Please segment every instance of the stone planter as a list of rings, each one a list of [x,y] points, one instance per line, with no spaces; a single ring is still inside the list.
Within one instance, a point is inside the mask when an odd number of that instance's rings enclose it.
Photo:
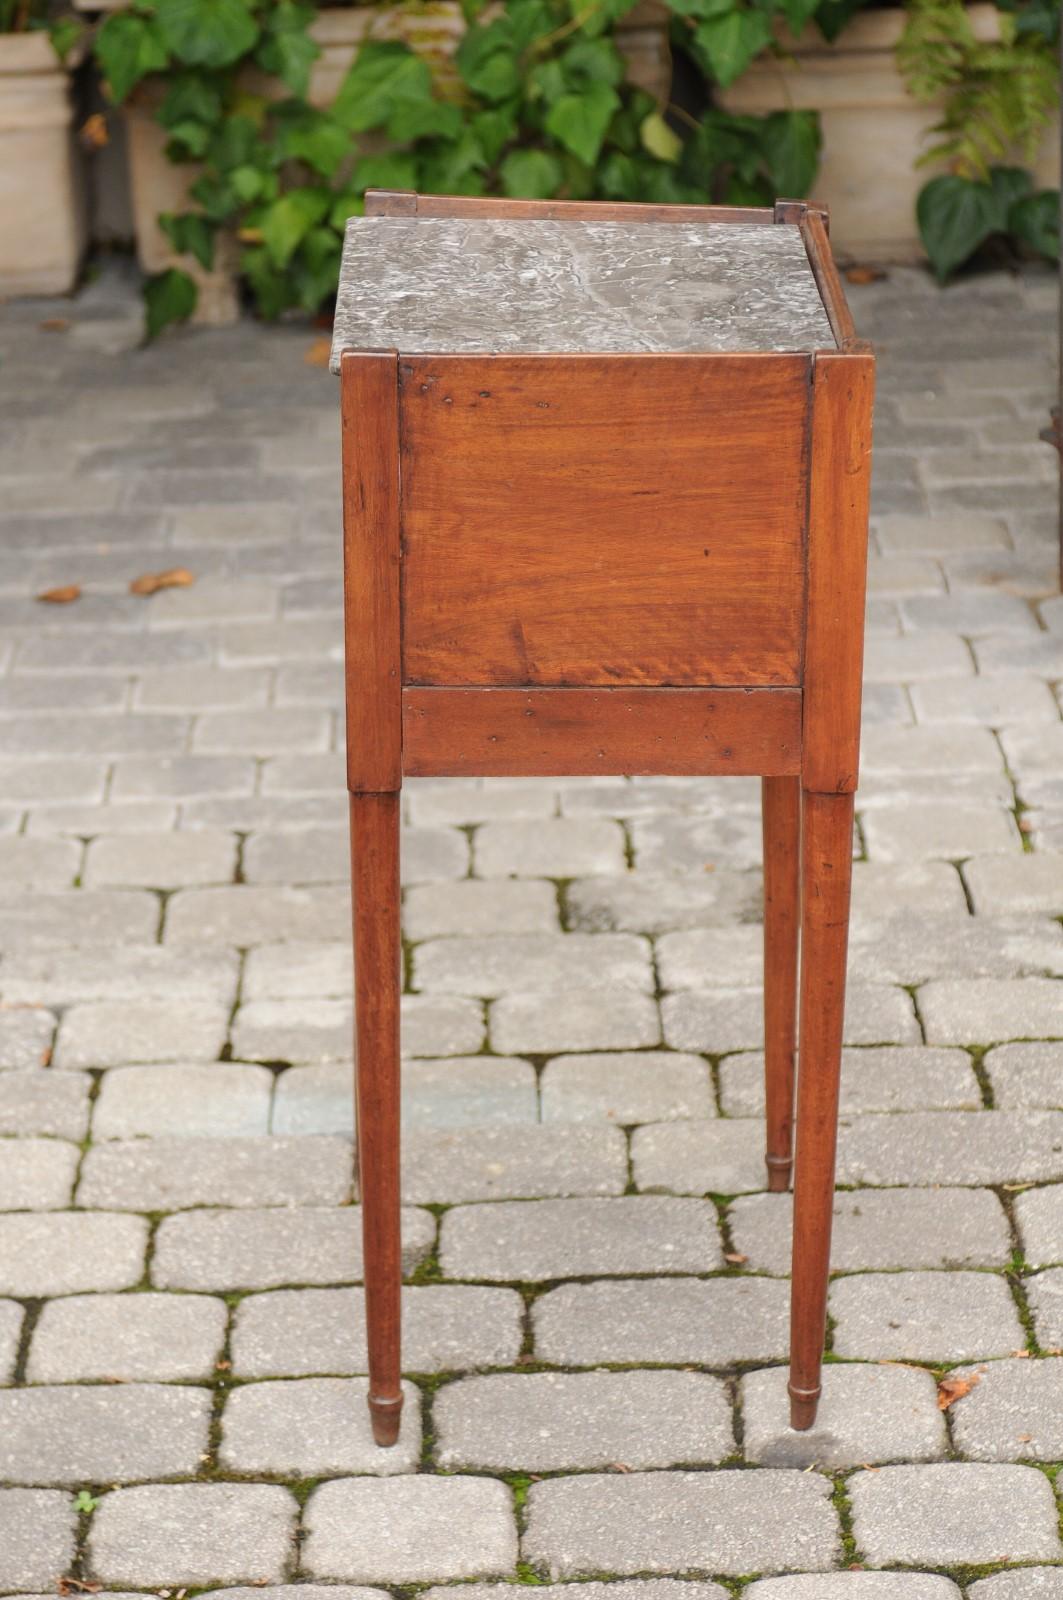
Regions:
[[[422,0],[422,4],[391,7],[327,8],[320,12],[310,31],[322,50],[312,69],[308,97],[314,106],[323,108],[332,102],[361,44],[367,40],[402,40],[430,62],[442,93],[458,87],[452,60],[465,26],[458,0]],[[145,271],[155,273],[176,264],[178,260],[157,221],[158,213],[183,209],[199,168],[192,164],[173,164],[165,156],[166,134],[153,118],[157,98],[148,86],[135,93],[126,108],[130,188],[138,260]],[[658,0],[642,0],[617,26],[617,44],[627,62],[629,80],[661,98],[669,89],[671,66],[667,43],[668,11]],[[194,320],[201,323],[225,323],[239,315],[232,248],[210,274],[182,257],[180,265],[196,279],[200,293]],[[252,69],[246,74],[249,90],[280,97],[287,92],[278,82]],[[79,0],[86,9],[92,0]]]
[[[760,115],[788,109],[810,109],[820,112],[823,141],[820,171],[814,196],[830,206],[832,242],[837,255],[875,262],[912,262],[924,259],[915,218],[916,196],[934,170],[915,166],[938,115],[934,107],[920,104],[909,95],[895,63],[894,50],[904,27],[905,14],[901,8],[859,12],[831,45],[811,26],[797,39],[781,40],[789,57],[761,57],[718,99],[724,108],[735,113]],[[1039,185],[1052,186],[1059,182],[1059,124],[1046,135],[1034,167]],[[991,3],[970,5],[969,14],[979,38],[997,38],[997,10]]]
[[[76,280],[85,240],[85,220],[72,125],[68,72],[59,64],[46,33],[0,34],[0,296],[65,294]]]

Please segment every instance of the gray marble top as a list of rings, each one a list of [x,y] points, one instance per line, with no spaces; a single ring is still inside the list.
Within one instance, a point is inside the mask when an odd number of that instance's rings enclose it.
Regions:
[[[331,367],[337,372],[342,350],[397,348],[401,353],[602,352],[794,351],[836,347],[797,226],[790,224],[638,223],[365,217],[348,221],[339,285]]]

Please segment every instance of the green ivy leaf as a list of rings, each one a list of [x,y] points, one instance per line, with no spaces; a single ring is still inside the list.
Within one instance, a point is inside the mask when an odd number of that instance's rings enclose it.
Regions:
[[[546,151],[528,149],[511,151],[501,164],[500,173],[504,192],[508,197],[542,199],[554,197],[561,185],[564,174],[560,162]]]
[[[353,181],[360,190],[375,188],[390,190],[414,190],[417,186],[417,162],[412,155],[400,153],[385,153],[366,157],[359,160],[354,170]]]
[[[433,100],[429,66],[403,44],[395,41],[371,41],[362,45],[340,88],[332,108],[333,117],[352,132],[360,132],[385,125],[404,107]]]
[[[245,204],[264,196],[270,181],[270,176],[252,165],[241,165],[228,172],[228,182],[234,194]]]
[[[995,229],[997,206],[990,186],[951,174],[932,179],[920,192],[917,202],[917,218],[923,243],[939,281],[943,283],[955,269],[964,263]]]
[[[304,96],[308,88],[312,64],[320,54],[320,48],[307,31],[316,13],[314,7],[297,4],[294,0],[281,0],[266,10],[265,17],[268,30],[258,45],[255,58],[263,69],[280,77],[294,95]]]
[[[574,21],[579,21],[582,34],[588,37],[598,37],[631,10],[638,0],[600,0],[595,6],[588,8],[582,0],[570,0],[570,7]]]
[[[51,44],[59,61],[65,63],[67,56],[82,39],[86,31],[86,24],[76,17],[63,16],[52,23],[48,31]]]
[[[191,254],[208,271],[213,266],[215,224],[200,213],[163,213],[158,217],[159,224],[179,254]]]
[[[682,141],[669,126],[662,115],[655,110],[645,117],[640,126],[640,141],[644,149],[663,162],[674,163],[678,161],[682,150]]]
[[[240,113],[225,118],[217,130],[210,146],[210,162],[222,173],[244,165],[257,165],[261,159],[259,130],[250,118]]]
[[[277,150],[282,159],[292,158],[302,160],[321,176],[330,177],[352,153],[354,142],[349,131],[331,117],[308,106],[302,106],[298,115],[285,121],[278,127]]]
[[[805,198],[810,192],[817,173],[821,139],[818,113],[810,111],[776,112],[765,119],[761,133],[761,141],[770,180],[776,195],[791,198]]]
[[[335,229],[342,235],[345,230],[347,221],[350,217],[364,215],[364,201],[362,195],[358,193],[347,193],[342,195],[335,201],[329,214],[328,220],[331,227]]]
[[[253,246],[242,253],[240,260],[241,271],[248,281],[255,299],[256,307],[265,320],[274,320],[284,311],[297,302],[289,274],[274,266],[267,250],[261,246]]]
[[[259,28],[246,0],[156,0],[155,15],[159,30],[165,42],[178,58],[188,64],[219,68],[229,65],[250,51],[259,37]]]
[[[298,304],[310,312],[316,311],[322,303],[335,294],[338,282],[343,240],[328,226],[318,226],[310,230],[302,242],[292,265],[292,278]]]
[[[169,58],[165,42],[154,21],[131,12],[119,11],[107,16],[95,40],[95,55],[113,98],[118,103],[123,102],[133,87],[147,74],[165,68]]]
[[[456,104],[433,99],[399,104],[388,120],[386,127],[387,135],[398,142],[407,143],[425,137],[459,138],[463,125],[462,111]]]
[[[198,289],[192,278],[181,269],[172,268],[146,279],[143,290],[145,305],[145,326],[147,340],[153,340],[167,325],[186,320],[194,311],[198,298]]]
[[[213,126],[222,115],[222,96],[216,82],[200,71],[177,72],[170,80],[166,93],[157,113],[158,120],[165,127],[171,129],[190,121]]]
[[[1026,169],[997,166],[990,169],[989,178],[991,190],[995,204],[995,231],[1007,233],[1012,206],[1031,193],[1033,186],[1032,176]]]
[[[727,13],[702,20],[694,35],[695,42],[706,58],[717,82],[726,89],[741,74],[755,57],[771,42],[772,35],[769,17],[760,11],[731,8]]]
[[[464,82],[477,94],[495,104],[516,95],[521,91],[522,77],[512,13],[506,12],[487,24],[476,23],[469,26],[456,51],[455,62]]]
[[[222,222],[240,208],[240,199],[226,180],[210,172],[203,172],[192,184],[189,191],[190,196],[198,203],[209,217]]]
[[[170,138],[166,148],[169,159],[177,161],[202,158],[210,145],[211,129],[200,122],[187,121],[176,124],[170,131]]]
[[[516,136],[518,124],[518,108],[511,104],[480,112],[472,117],[470,126],[487,162],[491,164],[497,161],[508,142]]]
[[[611,39],[600,38],[595,40],[585,39],[578,40],[566,50],[560,59],[560,64],[568,85],[575,88],[591,83],[601,82],[616,87],[623,81],[625,67],[624,62]]]
[[[1051,261],[1058,261],[1060,257],[1060,191],[1043,190],[1018,200],[1011,209],[1008,221],[1010,232],[1033,252]]]
[[[323,219],[331,208],[332,197],[328,190],[305,188],[291,190],[272,203],[266,211],[259,224],[263,243],[274,266],[283,269],[310,228]]]
[[[779,0],[779,5],[791,33],[796,37],[802,32],[805,26],[815,15],[822,0]]]
[[[592,166],[597,158],[614,112],[621,102],[614,88],[604,83],[591,83],[580,93],[569,93],[562,96],[551,106],[546,118],[546,128],[559,142],[588,166]]]
[[[421,174],[421,182],[427,193],[484,194],[485,184],[482,174],[487,164],[481,147],[471,129],[467,127],[458,141],[450,146],[442,146],[426,157]]]

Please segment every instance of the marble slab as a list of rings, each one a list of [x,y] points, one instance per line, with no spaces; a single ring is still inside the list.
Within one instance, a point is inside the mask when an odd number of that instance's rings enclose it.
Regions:
[[[797,351],[836,347],[798,229],[794,224],[646,223],[361,217],[348,222],[339,286],[332,355],[333,372],[343,350],[395,348],[402,353],[565,353]]]

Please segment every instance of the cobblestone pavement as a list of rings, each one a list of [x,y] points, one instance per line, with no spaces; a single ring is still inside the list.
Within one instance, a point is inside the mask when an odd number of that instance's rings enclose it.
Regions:
[[[499,1600],[514,1582],[564,1584],[574,1600],[646,1600],[1061,1600],[1063,1565],[1055,1476],[1063,1445],[1063,771],[1063,604],[1055,589],[1054,457],[1035,441],[1050,396],[1053,281],[992,276],[943,293],[900,271],[853,296],[859,321],[882,350],[866,708],[831,1333],[822,1421],[810,1437],[785,1429],[788,1199],[764,1193],[761,1154],[757,785],[747,781],[410,782],[405,795],[407,1404],[400,1445],[378,1454],[365,1425],[359,1245],[350,1191],[350,993],[342,764],[336,387],[306,356],[307,330],[197,332],[135,352],[128,292],[105,277],[49,331],[54,305],[0,311],[0,1135],[0,1593],[49,1593],[63,1574],[104,1593],[301,1585],[306,1600],[365,1600],[384,1591]],[[195,587],[131,597],[131,577],[182,564]],[[937,1409],[935,1382],[948,1368],[979,1381],[947,1411]],[[38,590],[82,583],[77,604],[42,606]]]

